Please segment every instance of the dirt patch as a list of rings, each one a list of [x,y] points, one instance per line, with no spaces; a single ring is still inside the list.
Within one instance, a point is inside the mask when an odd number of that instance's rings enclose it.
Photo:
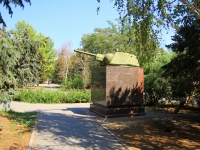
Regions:
[[[12,120],[12,121],[8,118],[2,115],[0,115],[0,123],[4,126],[0,126],[0,150],[23,150],[28,149],[28,146],[30,139],[32,131],[32,128],[28,127],[25,127],[25,125],[20,124]]]
[[[200,114],[193,111],[188,111],[187,109],[183,110],[178,114],[173,114],[171,110],[174,110],[169,108],[166,110],[163,109],[159,110],[146,109],[147,115],[145,116],[126,117],[116,118],[111,118],[104,120],[99,120],[99,122],[113,133],[120,139],[130,147],[130,149],[140,149],[145,150],[154,149],[167,150],[171,149],[176,150],[200,149]]]

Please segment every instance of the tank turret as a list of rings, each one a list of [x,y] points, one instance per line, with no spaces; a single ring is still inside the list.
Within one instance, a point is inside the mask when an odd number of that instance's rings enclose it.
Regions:
[[[135,55],[123,52],[116,52],[112,54],[113,53],[109,53],[102,55],[104,54],[95,54],[82,51],[78,50],[73,50],[76,52],[81,53],[92,56],[96,57],[96,60],[99,61],[102,66],[105,65],[114,65],[118,66],[119,65],[130,66],[134,66],[139,67],[139,64],[137,59]]]

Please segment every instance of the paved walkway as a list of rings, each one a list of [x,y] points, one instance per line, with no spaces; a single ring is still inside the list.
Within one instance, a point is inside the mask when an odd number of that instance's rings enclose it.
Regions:
[[[37,126],[35,135],[33,139],[32,145],[34,146],[34,150],[122,150],[126,148],[121,144],[112,136],[94,121],[93,117],[83,112],[88,111],[89,103],[69,104],[32,104],[16,102],[11,102],[11,109],[18,111],[36,111],[40,112],[38,116]]]

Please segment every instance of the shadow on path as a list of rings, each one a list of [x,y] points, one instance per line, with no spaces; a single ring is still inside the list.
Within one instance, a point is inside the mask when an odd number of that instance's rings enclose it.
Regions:
[[[41,112],[38,118],[38,130],[36,136],[36,138],[34,144],[34,149],[37,150],[47,150],[51,149],[56,150],[79,150],[83,149],[94,150],[98,149],[111,150],[124,149],[124,147],[116,141],[113,137],[87,116],[83,116],[84,112],[81,108],[67,108],[66,110],[64,109],[63,111],[73,111],[74,115],[65,114],[48,112]],[[80,115],[82,116],[76,116],[78,115],[76,114]],[[85,109],[87,108],[82,108]]]

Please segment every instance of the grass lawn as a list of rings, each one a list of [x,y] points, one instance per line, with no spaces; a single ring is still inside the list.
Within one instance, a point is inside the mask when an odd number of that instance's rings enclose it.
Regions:
[[[23,150],[28,149],[28,146],[30,139],[32,131],[32,128],[35,122],[37,113],[35,112],[27,112],[23,113],[19,112],[11,111],[4,112],[6,111],[0,111],[0,150]]]

